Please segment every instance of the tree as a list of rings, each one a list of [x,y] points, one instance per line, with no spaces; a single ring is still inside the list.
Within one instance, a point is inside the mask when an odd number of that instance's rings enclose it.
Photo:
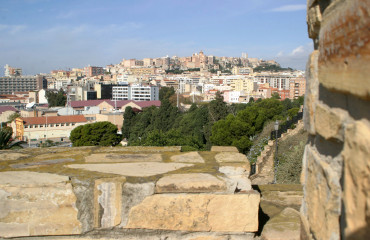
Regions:
[[[130,135],[130,131],[132,124],[133,126],[135,116],[135,112],[133,110],[131,106],[127,106],[124,113],[124,120],[122,128],[122,134],[124,138],[128,139]]]
[[[0,129],[0,149],[9,149],[16,146],[19,146],[21,142],[14,142],[12,138],[12,129],[6,128],[2,128],[4,129]]]
[[[56,93],[55,93],[52,91],[47,91],[46,94],[46,99],[47,97],[49,107],[61,106],[65,106],[67,98],[62,88]]]
[[[217,91],[215,100],[211,101],[209,105],[209,109],[210,121],[212,123],[216,122],[219,120],[226,118],[226,117],[229,113],[229,111],[227,105],[223,100],[223,97],[219,91],[218,93]]]
[[[169,99],[171,96],[175,94],[175,91],[173,87],[162,87],[159,91],[159,100],[161,101],[165,99]]]
[[[21,117],[22,116],[18,113],[16,112],[12,114],[8,117],[8,122],[11,123],[12,122],[17,118]]]
[[[90,124],[81,125],[72,130],[70,138],[74,146],[114,146],[120,143],[123,137],[117,134],[117,127],[113,124],[109,122],[105,121],[106,122],[98,122]]]

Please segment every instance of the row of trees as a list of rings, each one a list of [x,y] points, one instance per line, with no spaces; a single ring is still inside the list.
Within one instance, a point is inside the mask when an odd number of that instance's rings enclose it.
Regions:
[[[279,119],[286,119],[287,116],[294,115],[298,112],[300,104],[303,104],[303,97],[293,101],[289,99],[282,101],[278,100],[278,95],[269,99],[259,100],[255,102],[252,98],[248,104],[236,104],[228,105],[224,102],[220,93],[217,93],[216,99],[207,104],[202,104],[198,106],[194,103],[187,112],[180,112],[171,100],[174,96],[175,91],[171,88],[165,88],[160,89],[160,94],[161,106],[158,108],[152,107],[144,109],[142,113],[137,113],[132,108],[127,107],[124,114],[124,121],[122,131],[123,137],[127,139],[129,145],[158,146],[178,145],[185,146],[189,149],[198,150],[208,149],[213,145],[229,145],[236,146],[241,152],[247,153],[252,144],[251,139],[259,133],[267,121]]]

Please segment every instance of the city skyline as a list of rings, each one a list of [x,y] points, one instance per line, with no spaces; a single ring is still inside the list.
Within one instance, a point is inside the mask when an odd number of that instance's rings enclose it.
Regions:
[[[312,49],[312,42],[308,39],[306,31],[306,9],[304,0],[282,0],[277,2],[272,0],[225,1],[147,1],[74,1],[21,0],[17,1],[4,1],[0,9],[0,65],[8,64],[23,69],[24,74],[34,74],[55,69],[65,69],[90,65],[102,66],[119,63],[122,59],[171,56],[189,56],[202,49],[206,55],[240,57],[242,52],[246,52],[250,57],[277,60],[282,66],[304,70],[308,54]]]

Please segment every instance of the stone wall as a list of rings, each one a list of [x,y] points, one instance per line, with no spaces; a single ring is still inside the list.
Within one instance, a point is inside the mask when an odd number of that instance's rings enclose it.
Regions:
[[[368,239],[370,226],[370,121],[370,42],[370,19],[369,15],[370,5],[370,0],[307,0],[307,20],[309,37],[314,41],[314,50],[310,56],[307,65],[307,88],[305,102],[304,121],[306,130],[310,133],[303,160],[302,182],[304,186],[304,197],[301,210],[302,218],[302,224],[301,239]]]

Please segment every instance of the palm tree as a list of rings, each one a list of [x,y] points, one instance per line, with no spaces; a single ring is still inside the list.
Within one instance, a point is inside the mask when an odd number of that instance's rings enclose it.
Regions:
[[[12,132],[6,129],[0,129],[0,149],[9,149],[15,146],[19,146],[21,142],[16,142],[11,138],[12,136]]]

